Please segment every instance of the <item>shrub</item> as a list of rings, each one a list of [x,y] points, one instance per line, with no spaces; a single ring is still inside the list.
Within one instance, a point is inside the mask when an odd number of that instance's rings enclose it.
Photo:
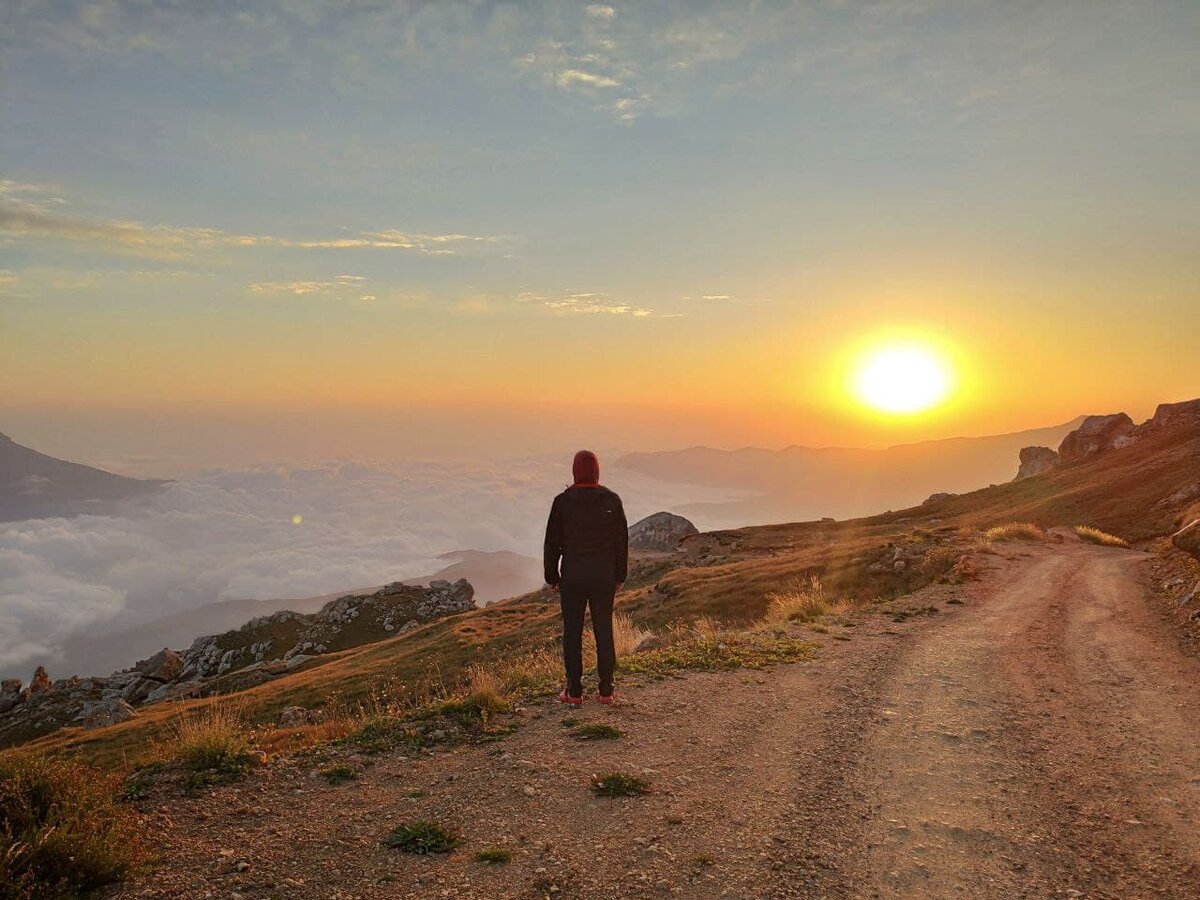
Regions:
[[[1130,548],[1130,544],[1124,539],[1090,526],[1079,525],[1074,527],[1075,533],[1084,541],[1103,546],[1126,548]]]
[[[385,846],[410,853],[419,854],[449,853],[461,845],[462,839],[454,832],[437,823],[426,821],[418,821],[413,823],[396,827],[380,842]]]
[[[780,592],[772,592],[767,595],[768,607],[765,621],[778,623],[789,622],[811,623],[826,615],[842,613],[849,609],[849,604],[843,601],[832,601],[826,597],[822,582],[818,576],[813,575],[806,580],[796,580],[788,590]]]
[[[123,879],[145,860],[136,813],[117,802],[121,779],[71,762],[32,755],[11,753],[0,755],[0,899],[13,900],[20,898],[73,896]]]
[[[351,766],[344,764],[338,764],[323,769],[320,773],[326,780],[329,784],[334,785],[355,779],[357,775],[356,771]]]
[[[614,772],[601,776],[593,776],[592,785],[593,792],[598,796],[617,797],[642,796],[650,792],[649,785],[643,780],[634,776],[618,772]]]
[[[238,711],[228,705],[212,704],[195,715],[184,715],[173,724],[169,733],[168,752],[186,767],[195,771],[214,771],[227,774],[244,772],[252,763],[254,756],[247,733]]]
[[[492,670],[477,665],[470,668],[467,678],[467,695],[481,714],[501,712],[511,707],[506,696],[501,678]]]
[[[488,848],[477,852],[476,857],[477,861],[493,865],[505,864],[511,861],[512,855],[511,851],[505,848]]]
[[[1048,537],[1047,533],[1040,527],[1033,523],[1025,522],[1013,522],[990,528],[983,534],[988,541],[1011,541],[1015,540],[1036,541],[1046,541]]]
[[[605,723],[588,723],[576,727],[572,733],[575,738],[581,740],[593,740],[616,739],[622,736],[621,729]]]

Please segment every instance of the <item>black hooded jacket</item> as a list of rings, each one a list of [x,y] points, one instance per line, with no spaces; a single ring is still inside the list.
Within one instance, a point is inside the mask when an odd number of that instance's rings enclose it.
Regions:
[[[562,580],[612,578],[615,583],[623,583],[627,578],[628,546],[627,523],[620,496],[605,487],[585,487],[571,486],[554,498],[548,521],[544,546],[544,572],[546,584],[557,584]]]

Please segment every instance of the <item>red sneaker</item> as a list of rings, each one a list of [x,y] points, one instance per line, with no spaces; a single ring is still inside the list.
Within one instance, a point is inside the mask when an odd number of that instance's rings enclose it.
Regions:
[[[607,695],[599,694],[597,699],[600,704],[609,705],[616,703],[616,693],[614,689],[613,694]]]
[[[583,704],[583,697],[573,697],[569,695],[568,688],[564,687],[557,697],[558,702],[579,706]]]

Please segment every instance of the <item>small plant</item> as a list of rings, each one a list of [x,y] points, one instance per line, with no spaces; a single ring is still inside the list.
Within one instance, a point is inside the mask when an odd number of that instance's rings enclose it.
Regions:
[[[337,764],[323,769],[320,773],[326,780],[329,784],[334,785],[343,783],[355,779],[357,774],[354,768],[345,764]]]
[[[561,720],[561,725],[566,728],[571,728],[579,724],[579,719],[572,717],[567,717]]]
[[[1045,542],[1048,538],[1047,533],[1040,527],[1033,523],[1025,522],[1013,522],[990,528],[984,533],[986,539],[991,542],[1000,541],[1012,541],[1016,540]]]
[[[613,636],[615,649],[617,657],[625,657],[635,652],[654,636],[653,632],[642,629],[636,626],[626,614],[616,614],[613,618]]]
[[[169,755],[179,760],[185,767],[194,771],[210,771],[222,774],[239,774],[249,768],[255,756],[238,711],[228,705],[214,704],[207,707],[197,715],[186,715],[177,720],[171,729],[167,747]]]
[[[709,867],[715,864],[715,861],[712,855],[708,853],[700,853],[695,858],[696,864],[703,867]]]
[[[621,729],[611,725],[599,722],[583,724],[574,729],[572,733],[577,740],[595,740],[616,739],[622,737]]]
[[[832,601],[826,597],[822,582],[818,576],[812,575],[806,580],[796,580],[789,589],[781,592],[772,592],[767,595],[768,608],[766,618],[768,622],[789,622],[812,623],[826,615],[843,613],[849,609],[849,605],[843,601]]]
[[[461,845],[462,840],[456,833],[436,823],[422,820],[396,827],[381,842],[384,846],[410,853],[424,855],[449,853]]]
[[[1074,527],[1075,533],[1084,541],[1103,546],[1114,547],[1129,549],[1131,545],[1124,539],[1112,534],[1090,526],[1079,525]]]
[[[0,898],[74,897],[123,879],[142,864],[145,858],[136,813],[117,802],[121,779],[71,762],[32,755],[11,753],[0,755]]]
[[[467,680],[467,696],[482,716],[504,711],[510,708],[510,704],[505,694],[501,678],[491,670],[478,666],[472,666],[468,673]]]
[[[373,715],[362,721],[360,725],[341,738],[342,743],[354,746],[368,753],[380,753],[403,744],[420,745],[423,741],[416,729],[407,726],[404,720],[398,717],[389,715]]]
[[[618,772],[614,772],[601,776],[593,776],[592,789],[597,796],[614,797],[629,797],[645,795],[650,792],[649,785],[643,780],[634,776]]]
[[[492,865],[498,865],[505,864],[511,861],[512,857],[511,851],[505,848],[488,848],[478,852],[475,859],[480,862]]]

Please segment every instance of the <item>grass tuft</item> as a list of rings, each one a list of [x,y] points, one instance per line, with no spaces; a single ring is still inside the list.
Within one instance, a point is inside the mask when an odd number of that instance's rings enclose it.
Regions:
[[[423,820],[396,827],[380,842],[385,846],[410,853],[424,855],[449,853],[461,845],[462,840],[456,833],[436,823]]]
[[[638,777],[618,772],[613,772],[602,776],[593,776],[592,789],[597,796],[616,797],[630,797],[648,794],[650,790],[648,783]]]
[[[211,771],[223,774],[239,774],[249,768],[255,756],[246,729],[237,710],[227,704],[211,704],[197,714],[181,716],[170,728],[166,752],[192,771]]]
[[[618,728],[609,724],[596,722],[580,725],[572,731],[572,735],[579,740],[597,740],[616,739],[622,737],[622,731]]]
[[[816,643],[791,638],[749,633],[725,633],[718,637],[697,637],[686,639],[663,649],[639,652],[622,662],[622,669],[627,672],[659,676],[669,675],[682,670],[709,671],[720,671],[740,668],[761,669],[775,665],[796,662],[811,658],[816,650]]]
[[[618,657],[624,657],[636,652],[648,641],[654,637],[654,633],[643,629],[635,625],[627,615],[620,613],[613,616],[613,634],[615,650]]]
[[[493,865],[505,864],[511,861],[512,857],[512,852],[505,848],[488,848],[477,852],[476,857],[477,861]]]
[[[136,814],[118,802],[122,778],[63,760],[27,754],[0,754],[0,898],[73,897],[124,879],[146,860]]]
[[[1123,538],[1090,526],[1078,525],[1073,530],[1084,541],[1103,546],[1123,548],[1129,549],[1131,545]]]
[[[983,534],[988,542],[1021,540],[1028,541],[1048,541],[1048,535],[1040,526],[1029,522],[1012,522],[990,528]]]
[[[849,608],[849,604],[843,601],[833,601],[826,596],[821,579],[815,574],[804,580],[796,580],[788,590],[767,594],[768,607],[765,621],[777,623],[795,622],[812,623],[827,615],[845,613]]]
[[[329,784],[334,785],[353,780],[358,776],[354,768],[345,764],[336,764],[323,769],[320,773],[326,780]]]

